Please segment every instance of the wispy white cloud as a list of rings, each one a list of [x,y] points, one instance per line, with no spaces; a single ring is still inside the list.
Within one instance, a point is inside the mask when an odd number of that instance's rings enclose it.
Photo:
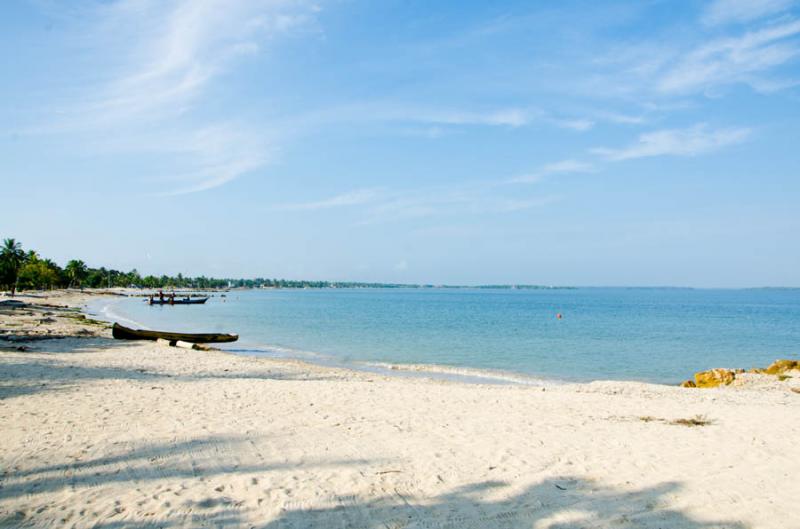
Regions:
[[[361,220],[356,225],[364,225],[415,220],[437,217],[510,213],[544,206],[557,201],[560,197],[552,195],[543,195],[521,196],[518,192],[512,195],[503,192],[496,182],[474,182],[449,185],[431,186],[408,190],[362,189],[353,190],[315,201],[277,204],[273,205],[273,209],[298,213],[339,209],[351,209],[361,216]]]
[[[743,23],[778,14],[790,9],[796,0],[713,0],[704,11],[701,18],[704,24],[711,26],[732,23]]]
[[[677,102],[677,98],[690,99],[698,95],[718,95],[725,87],[742,83],[763,94],[798,85],[799,78],[795,67],[800,59],[800,19],[790,14],[782,14],[775,17],[757,17],[741,25],[707,27],[699,22],[695,25],[686,24],[669,33],[662,32],[637,40],[616,40],[602,41],[593,49],[588,51],[584,71],[566,76],[575,84],[571,89],[581,96],[632,102],[639,108],[651,103]]]
[[[557,119],[552,121],[558,126],[562,128],[565,128],[582,132],[589,130],[594,127],[595,121],[587,119]]]
[[[359,224],[363,225],[423,219],[435,217],[504,214],[542,207],[558,201],[560,197],[552,195],[525,197],[513,197],[491,193],[488,186],[480,186],[472,189],[461,187],[453,189],[423,189],[410,192],[400,193],[365,210],[365,217]]]
[[[506,212],[513,212],[542,207],[558,201],[561,197],[554,195],[545,196],[528,199],[508,199],[502,202],[498,206],[498,210]]]
[[[269,161],[272,154],[272,148],[264,137],[243,125],[225,124],[214,124],[188,133],[182,132],[180,137],[172,136],[173,143],[163,147],[173,158],[175,166],[184,168],[184,172],[173,175],[154,175],[155,179],[176,188],[157,194],[164,195],[178,195],[202,191],[218,187],[261,167]]]
[[[169,195],[203,191],[225,184],[268,163],[274,150],[272,134],[263,127],[231,119],[222,122],[202,118],[196,110],[201,106],[213,83],[223,79],[244,56],[259,54],[268,42],[311,23],[317,7],[303,0],[174,0],[166,2],[151,0],[120,0],[71,13],[72,19],[87,36],[82,42],[95,53],[97,79],[81,87],[80,94],[64,104],[55,121],[44,127],[34,128],[37,133],[79,135],[96,150],[106,147],[118,152],[143,155],[155,151],[168,160],[169,173],[158,176],[156,168],[145,176],[156,194]]]
[[[643,113],[637,114],[638,115],[620,113],[611,111],[595,111],[594,115],[595,115],[597,119],[601,119],[613,123],[631,125],[645,124],[646,118]]]
[[[306,23],[310,16],[304,3],[279,0],[248,1],[244,0],[177,0],[165,3],[152,0],[121,0],[99,10],[97,44],[105,44],[119,50],[120,67],[112,70],[114,78],[94,93],[84,110],[95,111],[107,119],[133,117],[140,119],[150,112],[171,113],[184,111],[212,80],[224,74],[239,57],[257,53],[266,40],[274,38]]]
[[[578,160],[571,159],[567,159],[561,161],[550,163],[543,166],[537,170],[531,173],[511,178],[507,183],[535,183],[550,175],[556,174],[577,173],[584,173],[593,171],[594,167],[592,164]]]
[[[422,121],[426,121],[436,123],[462,125],[485,125],[519,127],[530,123],[531,119],[530,113],[523,109],[511,108],[482,113],[476,112],[434,112],[427,114],[419,114],[411,117]]]
[[[542,115],[539,109],[514,107],[479,109],[471,109],[467,110],[444,106],[435,107],[422,105],[388,102],[376,102],[343,108],[340,117],[346,119],[361,119],[421,123],[440,125],[452,125],[456,126],[465,125],[520,127],[530,124]]]
[[[796,38],[800,33],[800,19],[752,31],[738,37],[727,37],[713,40],[689,52],[661,71],[655,88],[662,93],[689,93],[727,84],[741,82],[753,85],[758,75],[789,62],[800,55],[800,44]]]
[[[373,189],[361,189],[339,194],[332,197],[316,201],[282,204],[275,206],[276,209],[290,211],[311,211],[361,205],[372,203],[383,195],[377,190]]]
[[[705,124],[700,124],[684,129],[667,129],[641,134],[636,142],[626,147],[614,149],[610,148],[595,148],[590,151],[610,161],[617,161],[648,157],[669,155],[680,156],[693,156],[714,151],[726,146],[742,142],[748,137],[751,131],[746,128],[733,128],[711,129]]]

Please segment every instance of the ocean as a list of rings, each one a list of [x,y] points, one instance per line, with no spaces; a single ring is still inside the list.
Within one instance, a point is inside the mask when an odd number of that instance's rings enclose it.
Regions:
[[[192,332],[232,332],[241,335],[238,342],[221,346],[235,353],[294,358],[325,364],[396,373],[453,376],[486,380],[527,382],[550,381],[633,380],[671,384],[690,378],[694,372],[715,367],[742,367],[765,366],[778,358],[800,359],[800,289],[715,290],[662,288],[490,289],[375,289],[243,290],[214,295],[205,305],[175,306],[150,306],[141,298],[105,298],[90,305],[90,311],[110,320],[146,328]]]

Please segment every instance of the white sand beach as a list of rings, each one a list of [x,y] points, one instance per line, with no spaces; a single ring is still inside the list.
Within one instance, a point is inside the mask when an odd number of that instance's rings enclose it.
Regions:
[[[149,343],[111,340],[108,328],[83,322],[75,314],[45,309],[1,311],[0,322],[6,338],[22,339],[26,333],[62,335],[66,338],[0,342],[0,527],[153,528],[213,527],[298,528],[601,528],[800,528],[800,393],[800,371],[784,381],[762,375],[745,376],[732,387],[692,389],[626,382],[603,382],[553,386],[489,385],[378,375],[288,361],[236,356],[225,352],[184,350]],[[86,298],[73,294],[22,301],[78,305]],[[710,424],[695,426],[673,422],[702,415]]]

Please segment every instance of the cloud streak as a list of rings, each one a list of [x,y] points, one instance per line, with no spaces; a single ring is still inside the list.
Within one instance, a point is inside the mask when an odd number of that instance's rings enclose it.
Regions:
[[[149,0],[121,0],[75,14],[81,31],[88,34],[87,43],[101,59],[95,70],[108,73],[103,79],[82,87],[82,95],[69,102],[56,121],[38,131],[49,134],[79,134],[96,150],[108,145],[116,152],[143,156],[155,151],[168,160],[169,174],[159,175],[159,168],[149,171],[149,180],[158,180],[158,188],[176,186],[169,191],[156,191],[157,195],[176,195],[210,190],[263,167],[270,161],[275,148],[269,141],[275,138],[262,126],[253,126],[240,119],[217,120],[204,118],[195,110],[202,105],[210,87],[222,79],[245,57],[259,54],[269,41],[286,35],[311,23],[316,8],[302,0],[175,0],[168,2]]]
[[[360,189],[336,195],[329,198],[316,201],[307,202],[293,203],[278,205],[275,208],[279,210],[290,211],[313,211],[361,205],[371,203],[378,199],[382,195],[378,190],[370,189]]]
[[[567,159],[557,162],[546,164],[536,171],[532,173],[516,177],[510,179],[507,183],[533,183],[538,182],[550,175],[558,174],[579,173],[584,173],[594,171],[594,166],[590,163],[572,159]]]
[[[590,151],[609,161],[620,161],[648,157],[672,155],[677,156],[694,156],[711,152],[726,146],[742,142],[751,134],[750,128],[727,128],[711,129],[705,124],[698,124],[692,127],[684,129],[667,129],[650,132],[640,135],[637,141],[627,147],[619,148],[595,148]]]
[[[744,23],[784,12],[795,4],[795,0],[714,0],[706,9],[701,18],[702,22],[707,25],[712,26],[734,23]]]
[[[242,0],[180,0],[166,3],[144,0],[122,0],[100,11],[101,40],[122,47],[120,56],[127,59],[111,81],[96,94],[87,109],[93,109],[112,119],[152,117],[147,113],[182,112],[200,95],[210,82],[225,73],[238,58],[258,53],[264,41],[289,32],[307,22],[309,15],[302,12],[301,3],[272,0],[251,2]]]
[[[591,73],[584,72],[567,77],[575,80],[573,89],[583,96],[634,101],[640,107],[682,98],[719,94],[720,90],[731,85],[744,84],[761,93],[769,93],[795,86],[799,82],[795,66],[800,58],[800,19],[788,12],[788,8],[798,3],[740,0],[729,0],[713,4],[694,25],[687,23],[674,31],[628,42],[601,41],[592,49],[587,51],[586,63]]]
[[[759,82],[757,75],[782,65],[800,56],[800,47],[796,38],[800,33],[800,19],[750,32],[738,37],[716,39],[695,49],[684,55],[662,73],[656,86],[657,90],[663,93],[675,93],[679,94],[711,88],[721,85],[743,82],[758,88]]]
[[[519,192],[512,196],[494,193],[497,187],[496,182],[481,182],[469,184],[457,184],[450,186],[433,186],[412,190],[398,190],[358,189],[342,193],[318,201],[275,204],[272,209],[300,213],[349,209],[354,210],[363,217],[357,224],[364,225],[439,217],[466,215],[505,214],[541,207],[557,201],[559,197],[552,195],[519,196]]]

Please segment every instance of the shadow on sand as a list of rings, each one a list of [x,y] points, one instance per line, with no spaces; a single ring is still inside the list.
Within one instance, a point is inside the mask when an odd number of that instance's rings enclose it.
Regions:
[[[0,351],[0,400],[47,391],[57,391],[67,389],[82,380],[129,380],[155,382],[161,380],[190,381],[222,379],[303,380],[320,380],[331,378],[319,374],[265,369],[253,371],[238,371],[198,372],[187,375],[176,374],[149,368],[132,369],[114,366],[88,366],[42,355],[39,350],[40,342],[25,342],[32,349],[4,359]],[[48,353],[64,354],[90,352],[112,346],[116,348],[140,345],[141,342],[118,340],[99,337],[84,338],[66,337],[64,340],[47,340]],[[201,355],[205,352],[187,351],[180,350],[186,354],[188,362],[193,355]]]
[[[447,494],[431,498],[416,497],[398,488],[386,495],[363,500],[351,495],[332,497],[326,501],[329,505],[305,508],[293,506],[283,509],[277,518],[260,515],[257,509],[234,497],[220,495],[193,502],[191,512],[151,521],[123,520],[106,520],[86,525],[97,529],[204,527],[227,528],[248,527],[254,529],[305,529],[309,528],[340,529],[540,529],[595,529],[616,527],[634,529],[747,529],[741,522],[719,520],[707,521],[696,519],[664,504],[681,488],[677,483],[665,483],[654,487],[625,491],[602,487],[598,484],[575,478],[545,480],[517,494],[503,495],[506,484],[499,482],[484,482],[461,488]],[[500,495],[501,499],[491,501],[485,496]]]
[[[287,511],[275,521],[262,525],[263,529],[295,529],[311,527],[334,527],[358,529],[399,528],[462,529],[480,529],[493,528],[516,529],[545,527],[549,529],[627,527],[631,528],[732,529],[745,529],[739,522],[709,522],[695,520],[678,510],[665,507],[665,502],[681,487],[676,483],[665,483],[655,487],[629,491],[615,490],[577,478],[564,478],[555,480],[546,480],[519,493],[494,501],[483,499],[483,496],[501,492],[505,485],[501,482],[483,482],[458,489],[451,493],[430,499],[413,497],[396,488],[390,495],[366,501],[345,498],[323,507]]]
[[[123,445],[112,455],[90,459],[80,459],[67,463],[41,466],[27,469],[6,469],[0,477],[0,501],[18,498],[30,498],[39,494],[55,492],[73,492],[79,495],[81,490],[92,489],[115,483],[128,483],[132,486],[143,486],[152,481],[163,480],[174,482],[189,479],[208,480],[217,476],[230,476],[236,474],[263,475],[270,472],[298,468],[298,464],[290,461],[267,461],[261,457],[250,438],[243,436],[209,436],[177,442],[144,444],[133,447]],[[373,463],[367,460],[358,459],[354,460],[339,460],[303,461],[303,468],[330,467],[341,467],[352,465],[366,466]],[[241,464],[239,460],[225,455],[234,454],[239,450],[253,454],[254,464]],[[200,507],[210,508],[224,505],[228,502],[224,496],[206,498]]]

